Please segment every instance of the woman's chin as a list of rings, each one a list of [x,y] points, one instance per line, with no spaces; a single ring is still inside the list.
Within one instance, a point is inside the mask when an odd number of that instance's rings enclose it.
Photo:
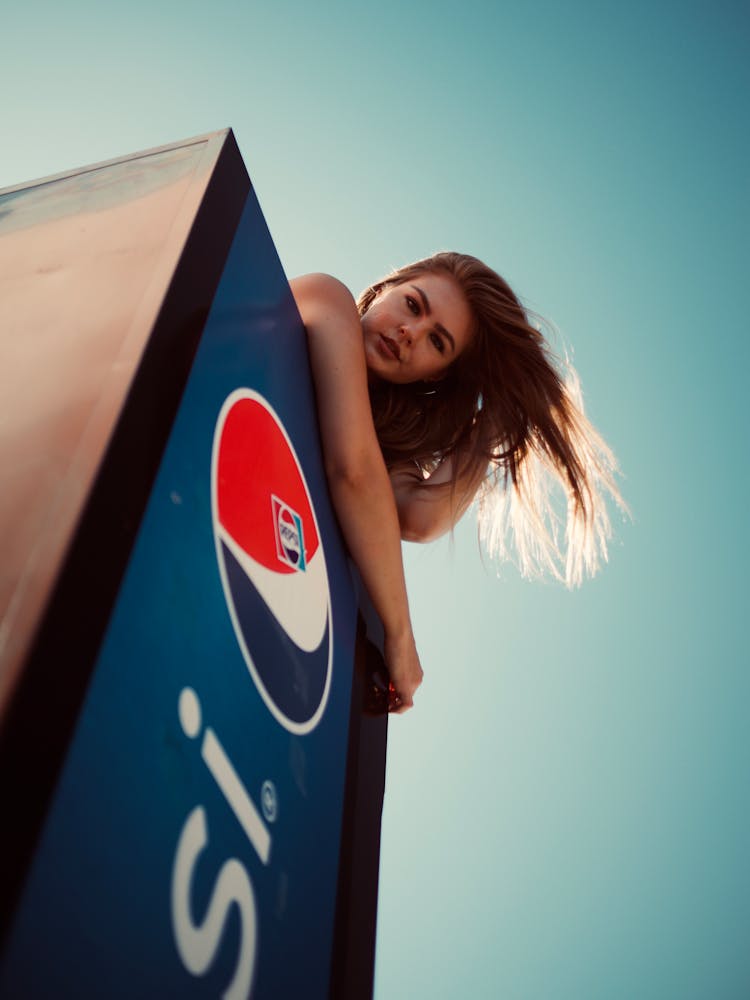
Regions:
[[[371,384],[375,382],[390,382],[394,380],[389,377],[391,373],[389,372],[387,363],[376,353],[372,355],[367,352],[366,359],[368,378],[368,382]]]
[[[381,357],[376,348],[372,353],[366,350],[365,356],[368,376],[368,384],[373,385],[378,383],[403,384],[409,380],[405,380],[397,362],[388,358]]]
[[[392,380],[388,378],[386,374],[372,368],[368,368],[368,383],[370,386],[374,386],[392,383]]]

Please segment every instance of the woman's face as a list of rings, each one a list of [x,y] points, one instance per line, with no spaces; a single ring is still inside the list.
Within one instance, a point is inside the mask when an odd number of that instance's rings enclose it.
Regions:
[[[403,384],[421,381],[438,381],[471,341],[473,324],[470,309],[462,289],[452,277],[442,272],[427,272],[401,284],[385,286],[362,317],[365,352],[370,375],[395,383]]]

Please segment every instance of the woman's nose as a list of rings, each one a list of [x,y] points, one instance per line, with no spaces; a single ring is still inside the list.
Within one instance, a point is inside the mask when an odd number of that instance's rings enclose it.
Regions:
[[[399,332],[401,340],[407,344],[408,346],[412,346],[413,340],[413,336],[412,332],[409,327],[405,325],[401,325]]]

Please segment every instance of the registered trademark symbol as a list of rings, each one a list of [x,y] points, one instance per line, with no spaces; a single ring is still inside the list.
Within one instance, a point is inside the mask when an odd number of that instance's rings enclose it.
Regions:
[[[269,780],[264,780],[261,790],[261,801],[262,809],[265,819],[269,822],[274,822],[278,814],[278,799],[275,785]]]

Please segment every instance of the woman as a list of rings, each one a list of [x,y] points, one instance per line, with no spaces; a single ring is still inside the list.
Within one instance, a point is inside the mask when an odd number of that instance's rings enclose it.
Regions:
[[[608,493],[621,503],[614,480],[615,458],[582,413],[575,375],[568,365],[553,364],[544,341],[503,279],[475,257],[456,253],[440,253],[400,269],[366,290],[356,303],[347,288],[331,276],[315,274],[293,279],[291,286],[307,332],[329,488],[344,536],[385,629],[385,660],[392,681],[391,711],[407,711],[423,675],[410,624],[400,540],[428,541],[451,529],[475,498],[479,501],[480,533],[492,552],[505,556],[510,533],[523,572],[530,575],[547,569],[573,586],[605,556],[610,525],[603,496]],[[563,485],[568,500],[564,552],[558,542],[555,513],[549,499],[550,477]]]

